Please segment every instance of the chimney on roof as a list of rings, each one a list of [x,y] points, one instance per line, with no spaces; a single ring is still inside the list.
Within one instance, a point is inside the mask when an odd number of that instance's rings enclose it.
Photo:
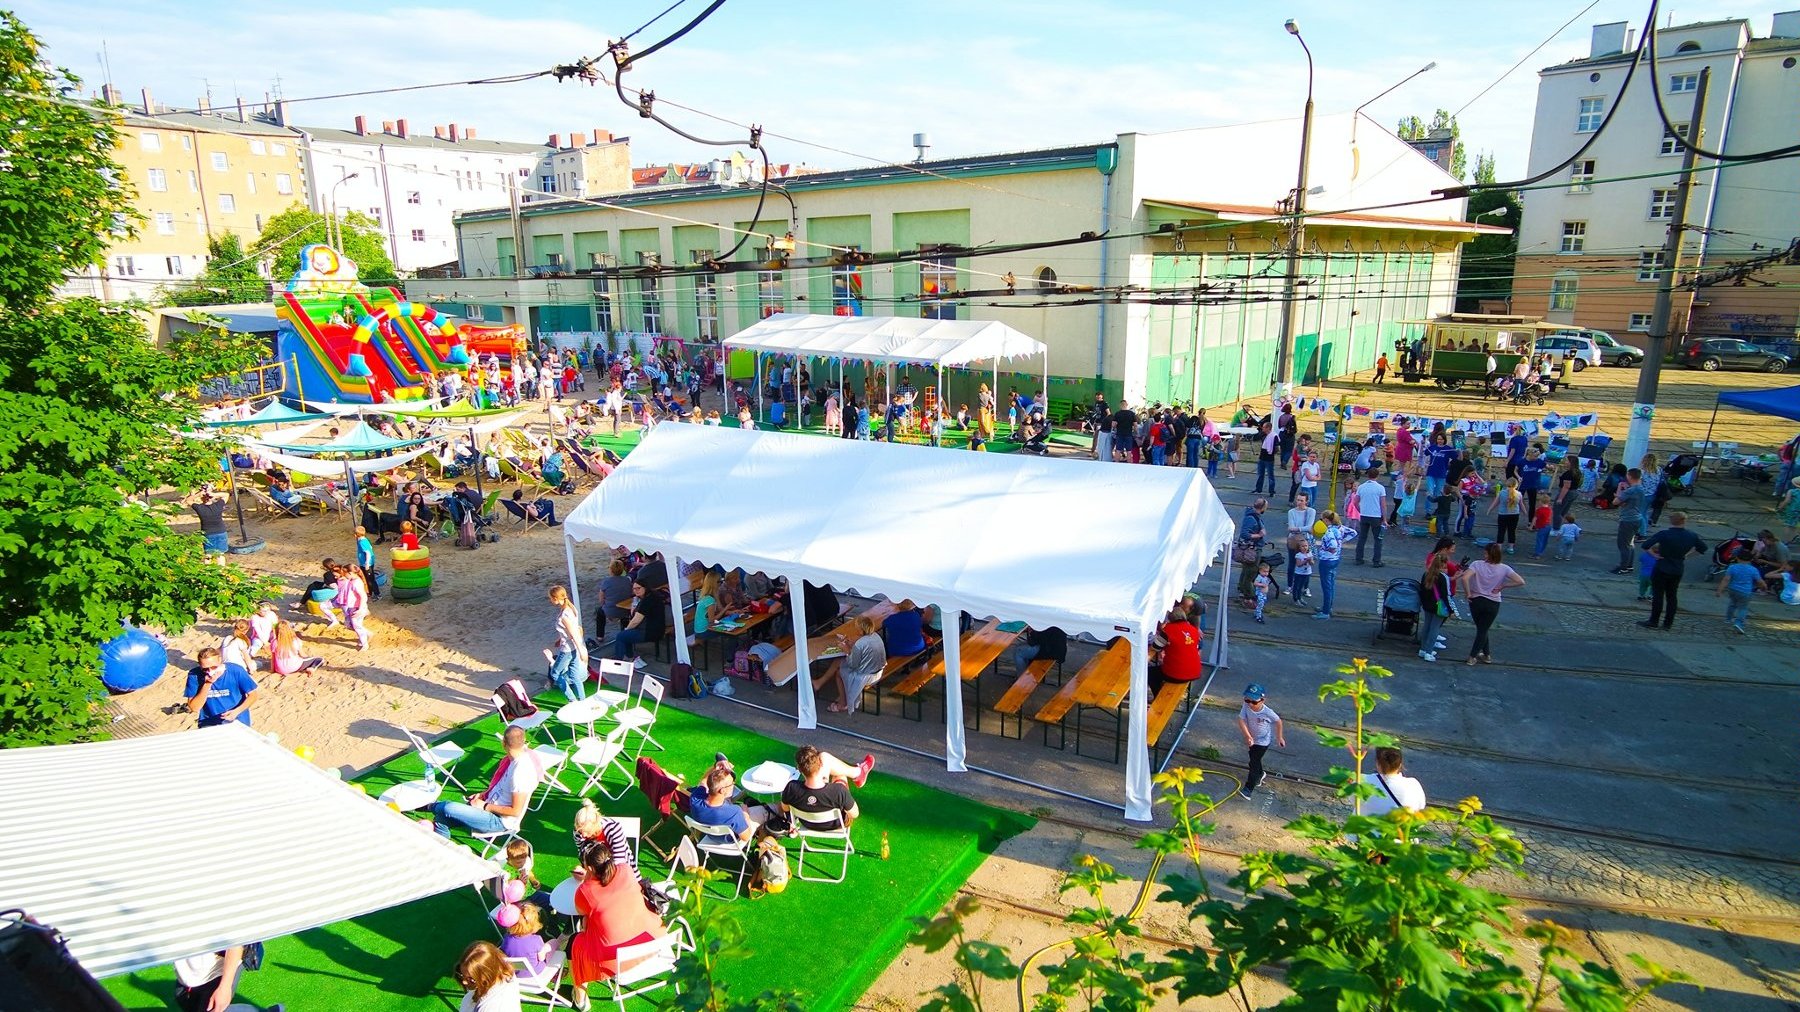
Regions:
[[[209,113],[211,110],[209,97],[204,95],[199,97],[196,103],[198,110],[203,113]]]
[[[463,133],[464,140],[472,140],[476,139],[476,132],[475,128],[466,128]]]
[[[237,119],[239,123],[247,122],[245,105],[241,96],[236,97]]]
[[[1627,44],[1626,39],[1629,26],[1626,21],[1593,26],[1591,34],[1590,58],[1596,58],[1624,53]]]
[[[445,127],[441,125],[434,125],[433,129],[435,138],[441,140],[447,139],[447,133]]]
[[[262,109],[263,114],[268,115],[272,114],[273,108],[272,98],[269,92],[265,92],[265,97]]]
[[[593,132],[594,144],[598,145],[612,143],[613,137],[610,132],[595,127]]]
[[[101,93],[102,99],[105,104],[109,106],[118,106],[122,104],[120,100],[120,94],[117,88],[110,83],[103,85]]]
[[[460,138],[460,133],[458,125],[454,122],[448,125],[448,140],[452,143],[457,143]]]
[[[284,127],[288,126],[288,115],[287,104],[285,100],[276,100],[274,103],[273,114],[275,124]]]
[[[569,144],[570,148],[581,148],[586,146],[587,138],[586,134],[581,132],[575,132],[570,134],[570,140]]]
[[[408,125],[406,118],[396,119],[395,128],[396,135],[404,140],[409,137]]]
[[[561,135],[553,133],[547,136],[547,146],[553,149],[561,150]]]
[[[382,133],[387,134],[393,134],[395,129],[395,125],[393,121],[382,121]]]
[[[366,116],[362,115],[357,115],[354,119],[354,132],[361,137],[367,134],[367,123]]]
[[[156,109],[150,89],[146,87],[141,90],[142,104],[144,115],[155,115]]]

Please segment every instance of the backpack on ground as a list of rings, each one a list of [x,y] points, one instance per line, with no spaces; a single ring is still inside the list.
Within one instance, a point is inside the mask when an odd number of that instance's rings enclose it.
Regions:
[[[695,671],[691,665],[677,662],[671,665],[668,680],[670,695],[675,698],[692,699],[700,699],[708,695],[710,690],[703,678]]]
[[[764,664],[760,656],[748,650],[738,650],[728,670],[728,675],[750,681],[768,682]]]
[[[510,722],[529,717],[538,711],[519,679],[512,679],[502,684],[495,693],[499,698],[501,715],[505,721]]]
[[[765,838],[757,846],[756,882],[752,883],[768,894],[777,894],[784,891],[790,879],[790,871],[787,852],[784,846],[774,839]]]

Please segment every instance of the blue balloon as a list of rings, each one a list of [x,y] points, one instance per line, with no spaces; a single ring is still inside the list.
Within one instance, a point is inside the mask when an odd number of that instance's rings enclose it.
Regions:
[[[117,693],[131,692],[148,687],[160,678],[167,667],[168,659],[167,649],[157,638],[142,629],[129,628],[101,646],[102,664],[102,682],[111,691]]]

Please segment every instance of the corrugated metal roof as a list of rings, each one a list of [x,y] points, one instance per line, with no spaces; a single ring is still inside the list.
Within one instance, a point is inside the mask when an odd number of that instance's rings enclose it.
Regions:
[[[301,126],[297,128],[311,136],[315,143],[323,142],[377,146],[427,148],[471,153],[526,154],[541,156],[556,150],[543,144],[464,138],[454,142],[431,135],[410,134],[404,138],[395,133],[375,132],[359,134],[352,130]]]
[[[61,746],[0,750],[0,791],[11,813],[0,831],[0,908],[18,908],[64,933],[75,958],[97,978],[168,963],[183,957],[299,932],[482,881],[497,871],[467,849],[439,838],[239,723],[220,727],[144,738]]]

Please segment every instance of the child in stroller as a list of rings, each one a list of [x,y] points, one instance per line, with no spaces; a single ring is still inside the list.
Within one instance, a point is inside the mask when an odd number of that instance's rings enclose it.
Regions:
[[[1377,611],[1381,619],[1373,640],[1378,641],[1387,635],[1400,636],[1412,641],[1417,637],[1420,618],[1421,600],[1421,586],[1418,580],[1409,578],[1400,578],[1389,581],[1378,597]]]
[[[1658,498],[1664,498],[1678,494],[1692,494],[1692,482],[1697,473],[1700,457],[1692,453],[1677,454],[1663,468],[1661,472],[1662,480],[1658,487]]]

